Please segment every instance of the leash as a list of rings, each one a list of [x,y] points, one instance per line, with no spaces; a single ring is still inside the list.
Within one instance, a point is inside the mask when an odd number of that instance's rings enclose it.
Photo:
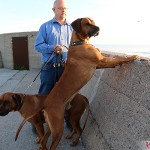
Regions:
[[[48,62],[51,58],[54,53],[54,51],[50,56],[46,62],[45,64],[44,62],[44,64],[40,70],[39,72],[31,83],[26,89],[24,93],[24,95],[33,84],[41,72],[43,68],[47,65]]]
[[[49,57],[47,61],[46,61],[42,67],[39,72],[31,83],[26,89],[24,93],[24,96],[28,90],[33,84],[34,83],[41,72],[43,68],[47,65],[49,61],[52,57],[52,56],[55,52],[53,50],[53,52]],[[61,46],[65,47],[68,51],[69,50],[67,46],[63,45]],[[59,55],[59,57],[60,57],[60,56]]]

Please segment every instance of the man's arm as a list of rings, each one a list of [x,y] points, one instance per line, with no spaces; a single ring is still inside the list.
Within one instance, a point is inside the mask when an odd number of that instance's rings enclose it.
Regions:
[[[54,50],[54,45],[49,45],[45,42],[46,38],[45,26],[43,24],[40,28],[35,41],[34,45],[34,49],[39,52],[42,53],[52,53]]]

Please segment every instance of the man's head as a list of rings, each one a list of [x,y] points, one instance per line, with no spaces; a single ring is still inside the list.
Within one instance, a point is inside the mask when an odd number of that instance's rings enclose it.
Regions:
[[[54,13],[56,18],[59,22],[61,20],[65,21],[66,17],[66,11],[67,7],[66,9],[66,4],[65,0],[55,0],[54,3],[53,8],[52,9]]]

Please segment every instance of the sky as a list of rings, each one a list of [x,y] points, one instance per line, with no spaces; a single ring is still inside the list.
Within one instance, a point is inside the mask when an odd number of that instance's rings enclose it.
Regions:
[[[66,0],[68,10],[67,11],[67,19],[71,22],[78,18],[89,17],[94,20],[96,24],[100,27],[100,32],[99,36],[90,38],[91,43],[96,44],[135,44],[150,45],[150,17],[149,0]],[[53,18],[54,15],[52,9],[53,4],[53,0],[0,0],[0,21],[1,19],[0,28],[0,34],[6,33],[19,32],[34,31],[38,31],[40,25],[49,20]]]

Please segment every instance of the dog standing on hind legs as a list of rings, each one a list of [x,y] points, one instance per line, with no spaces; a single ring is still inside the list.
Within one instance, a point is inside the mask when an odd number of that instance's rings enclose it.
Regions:
[[[92,19],[88,18],[80,18],[72,22],[73,31],[71,40],[64,72],[58,82],[53,89],[49,94],[46,99],[42,108],[42,106],[37,109],[37,111],[42,110],[44,111],[44,115],[50,129],[52,137],[52,141],[50,145],[49,150],[56,150],[57,146],[59,143],[63,134],[64,126],[64,107],[66,102],[71,100],[78,92],[92,77],[97,69],[108,68],[113,68],[118,65],[132,61],[138,58],[140,58],[136,55],[130,56],[126,58],[123,57],[119,58],[112,58],[103,56],[100,51],[90,44],[89,43],[89,39],[93,36],[97,36],[99,32],[99,27],[95,25],[94,21]],[[23,121],[18,130],[17,135],[21,129],[26,121],[31,118],[37,113],[35,111],[35,113],[25,120]]]
[[[72,137],[75,133],[77,134],[75,138],[74,138],[70,144],[71,146],[75,146],[77,145],[83,131],[86,125],[87,119],[88,119],[89,109],[89,103],[88,99],[84,96],[80,94],[77,94],[72,100],[72,101],[67,103],[65,109],[66,116],[71,124],[73,129],[71,133],[70,133],[66,136],[66,140],[67,139],[73,138]],[[49,127],[47,125],[46,127],[46,131],[42,139],[41,140],[41,147],[40,145],[39,150],[47,150],[46,145],[46,144],[51,132],[50,131]],[[87,110],[85,121],[83,123],[83,127],[81,128],[80,124],[80,120],[85,110]]]

